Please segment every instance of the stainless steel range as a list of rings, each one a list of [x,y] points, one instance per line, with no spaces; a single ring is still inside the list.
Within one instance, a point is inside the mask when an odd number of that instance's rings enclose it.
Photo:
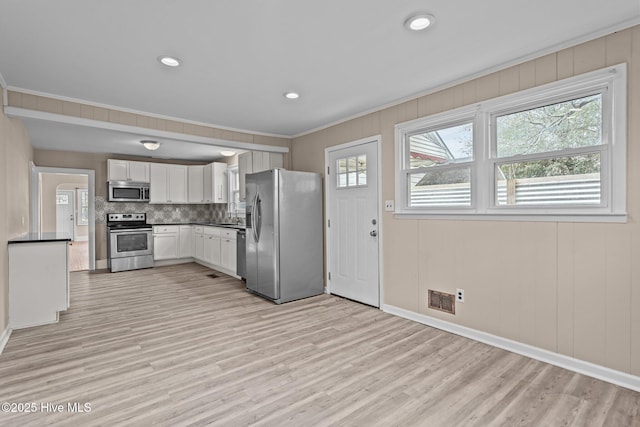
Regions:
[[[107,215],[108,245],[108,267],[111,272],[115,272],[139,269],[153,267],[153,245],[152,226],[146,223],[146,213],[127,214],[123,213],[112,213]]]

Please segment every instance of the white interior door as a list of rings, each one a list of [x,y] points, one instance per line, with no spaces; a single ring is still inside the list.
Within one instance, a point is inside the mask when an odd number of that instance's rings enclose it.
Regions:
[[[378,151],[378,139],[359,143],[355,143],[346,147],[327,150],[328,172],[326,182],[328,223],[327,221],[329,289],[331,293],[374,306],[380,307],[379,262],[379,243],[378,232],[379,228]]]
[[[59,233],[66,233],[70,236],[71,240],[74,240],[74,232],[75,192],[70,190],[56,190],[56,231]]]

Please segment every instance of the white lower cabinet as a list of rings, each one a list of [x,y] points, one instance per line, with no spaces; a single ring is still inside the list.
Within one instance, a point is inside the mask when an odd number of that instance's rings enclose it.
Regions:
[[[197,260],[204,260],[204,241],[203,226],[194,226],[193,229],[193,246],[192,244],[193,257]]]
[[[237,271],[237,258],[236,254],[237,242],[237,231],[233,229],[195,225],[165,225],[153,227],[154,243],[154,260],[174,260],[188,258],[193,258],[211,268],[219,269],[224,272],[235,275]]]
[[[154,260],[166,260],[192,257],[193,249],[192,227],[183,225],[166,225],[162,226],[153,226],[154,248]]]
[[[160,260],[175,259],[179,258],[179,237],[180,227],[176,225],[176,226],[153,226],[154,250],[154,260]]]
[[[226,269],[236,274],[237,262],[237,255],[236,251],[237,247],[237,230],[228,230],[224,229],[221,234],[221,266]]]
[[[213,227],[204,227],[204,234],[205,238],[204,245],[204,257],[203,261],[210,264],[216,265],[220,265],[221,258],[220,245],[220,229]]]
[[[179,241],[178,258],[188,258],[193,256],[192,244],[193,238],[192,226],[188,225],[180,225],[179,228]]]
[[[203,226],[193,226],[193,241],[192,245],[193,257],[196,261],[200,261],[213,268],[218,268],[227,273],[236,275],[236,239],[237,231],[233,229]]]

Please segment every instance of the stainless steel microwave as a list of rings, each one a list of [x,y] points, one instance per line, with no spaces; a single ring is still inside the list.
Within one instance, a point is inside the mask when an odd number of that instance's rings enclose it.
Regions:
[[[149,202],[150,192],[150,187],[148,183],[125,181],[108,181],[108,201],[115,202]]]

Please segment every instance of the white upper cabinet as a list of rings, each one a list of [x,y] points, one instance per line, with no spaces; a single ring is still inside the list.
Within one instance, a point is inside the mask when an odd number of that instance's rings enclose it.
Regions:
[[[245,194],[246,190],[245,186],[246,178],[246,174],[268,170],[275,168],[283,168],[284,162],[284,157],[282,153],[274,153],[255,151],[242,153],[238,157],[238,168],[240,200],[245,200],[246,196]]]
[[[204,192],[204,172],[205,166],[188,166],[188,203],[205,203]]]
[[[150,164],[147,162],[143,162],[122,160],[108,159],[108,181],[123,181],[146,182],[150,182]]]
[[[209,164],[204,167],[204,198],[206,203],[227,203],[228,199],[227,178],[227,163],[214,162]]]
[[[187,166],[182,165],[160,164],[152,163],[150,166],[150,203],[187,203]]]

